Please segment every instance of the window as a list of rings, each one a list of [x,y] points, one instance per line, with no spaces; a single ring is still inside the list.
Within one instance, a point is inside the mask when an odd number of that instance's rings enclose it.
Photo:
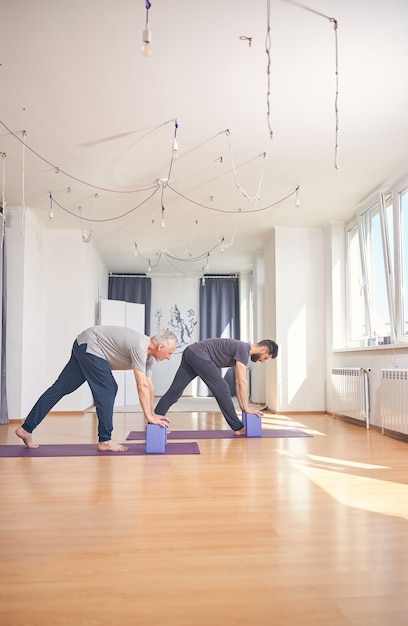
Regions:
[[[364,283],[361,268],[361,260],[359,234],[357,225],[348,230],[348,239],[347,243],[348,251],[348,292],[349,314],[349,338],[351,342],[355,342],[360,341],[363,337],[368,335],[367,328],[367,321],[365,317],[365,296]]]
[[[369,313],[371,332],[371,337],[382,337],[390,335],[390,309],[388,299],[388,295],[385,266],[385,253],[388,243],[383,240],[382,217],[380,214],[380,205],[377,203],[362,215],[364,230],[363,228],[364,251],[364,255],[367,266],[367,275],[369,298]]]
[[[392,196],[391,192],[378,194],[380,198],[359,214],[358,223],[350,226],[347,232],[349,336],[349,341],[355,345],[383,343],[385,337],[395,336],[395,305],[394,239],[395,232]],[[407,252],[408,250],[408,194],[406,204]],[[408,282],[408,252],[407,254],[407,278]]]

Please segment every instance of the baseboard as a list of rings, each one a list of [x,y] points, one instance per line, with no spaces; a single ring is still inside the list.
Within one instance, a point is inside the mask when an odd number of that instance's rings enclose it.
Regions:
[[[399,433],[399,432],[387,429],[384,428],[383,434],[397,440],[404,442],[408,442],[408,435],[404,433]],[[381,427],[378,429],[382,431]]]
[[[50,416],[56,416],[54,417],[63,416],[80,416],[85,414],[85,411],[52,411],[47,415]],[[24,417],[20,419],[11,419],[10,418],[9,423],[16,423],[20,424],[24,422],[26,418]]]

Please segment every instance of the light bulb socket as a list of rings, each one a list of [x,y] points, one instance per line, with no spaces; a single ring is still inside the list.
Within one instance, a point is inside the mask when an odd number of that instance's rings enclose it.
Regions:
[[[143,32],[143,37],[142,35],[143,43],[143,44],[141,48],[141,54],[145,57],[146,57],[150,56],[151,52],[151,45],[150,47],[151,39],[151,32],[150,30],[146,28]]]

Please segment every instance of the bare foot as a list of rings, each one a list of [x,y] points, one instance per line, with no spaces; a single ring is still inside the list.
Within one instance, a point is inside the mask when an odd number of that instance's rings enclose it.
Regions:
[[[245,427],[240,430],[236,431],[234,431],[234,435],[237,436],[246,436],[246,429]]]
[[[38,444],[34,444],[32,440],[32,435],[33,434],[29,433],[20,426],[16,429],[15,433],[18,437],[22,439],[26,447],[32,449],[38,448],[39,446]]]
[[[108,451],[121,452],[128,451],[129,447],[123,445],[115,442],[111,440],[104,442],[99,442],[96,448],[100,451]]]

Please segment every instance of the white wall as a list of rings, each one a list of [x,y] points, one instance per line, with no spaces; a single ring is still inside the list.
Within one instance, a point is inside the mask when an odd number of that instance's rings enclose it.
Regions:
[[[242,272],[240,275],[239,287],[240,305],[240,337],[242,341],[246,341],[253,342],[253,332],[251,324],[253,313],[250,309],[250,276],[248,272]]]
[[[325,401],[326,407],[332,405],[331,371],[332,363],[332,348],[340,348],[345,346],[347,341],[346,334],[347,320],[346,297],[346,272],[345,268],[346,260],[344,223],[329,223],[323,231],[324,241],[325,292],[325,320],[326,352],[326,378]]]
[[[253,313],[254,327],[254,333],[253,342],[256,343],[257,341],[267,337],[264,333],[264,308],[265,276],[266,272],[265,268],[264,249],[259,249],[254,257],[253,284],[254,292],[253,297],[254,301],[253,303],[254,309]],[[262,404],[266,402],[266,385],[265,370],[258,364],[250,365],[251,387],[251,402]]]
[[[70,357],[73,342],[78,334],[84,329],[95,324],[99,290],[98,273],[98,259],[92,244],[83,243],[80,232],[72,230],[51,230],[48,235],[46,253],[47,261],[45,279],[46,291],[44,323],[45,352],[47,361],[47,373],[52,383]],[[84,385],[79,390],[65,397],[55,406],[54,410],[61,411],[80,410],[93,403],[88,385]]]
[[[314,411],[325,411],[325,351],[324,308],[325,304],[324,289],[323,234],[320,229],[276,228],[274,237],[267,242],[265,249],[274,244],[276,297],[275,309],[276,321],[276,339],[279,346],[279,355],[276,361],[277,373],[277,407],[272,407],[279,412]],[[265,263],[266,287],[264,292],[268,291],[268,267]]]
[[[6,232],[7,242],[8,320],[7,347],[8,360],[7,375],[7,387],[10,419],[20,419],[24,417],[42,392],[53,383],[69,358],[73,342],[80,331],[96,323],[96,314],[99,297],[107,287],[107,273],[92,243],[83,244],[80,231],[54,230],[46,229],[30,209],[26,209],[23,233],[21,229],[21,209],[9,210],[9,219]],[[88,387],[84,385],[81,389],[66,397],[53,410],[66,411],[82,410],[93,402]]]
[[[28,306],[28,314],[31,318],[33,325],[41,326],[42,311],[41,306],[42,299],[39,282],[35,280],[34,275],[41,276],[41,265],[39,261],[39,255],[33,253],[31,268],[34,276],[28,286],[34,289],[38,288],[38,297],[25,299],[24,287],[25,283],[25,263],[24,248],[27,237],[27,231],[33,235],[30,239],[31,247],[35,250],[34,240],[35,232],[31,227],[32,221],[30,211],[26,217],[23,225],[21,208],[7,207],[7,213],[5,246],[6,244],[7,296],[7,333],[6,337],[7,369],[7,395],[9,419],[20,418],[23,414],[21,403],[22,399],[23,377],[23,344],[25,307]],[[42,356],[39,355],[34,369],[35,375],[30,378],[32,382],[38,375],[42,376]],[[29,378],[26,384],[30,384]]]
[[[279,302],[276,292],[277,266],[276,247],[276,233],[274,230],[264,247],[265,277],[264,302],[262,320],[263,318],[263,335],[257,339],[271,339],[276,341],[279,347],[278,358],[280,360],[281,354],[278,337],[276,313]],[[264,369],[265,387],[265,392],[264,401],[270,409],[277,410],[278,404],[278,386],[277,382],[278,360],[273,360],[261,365],[257,364],[253,365],[253,369],[258,368]]]
[[[163,395],[169,387],[174,377],[176,371],[181,361],[181,355],[185,346],[199,339],[199,279],[195,277],[152,276],[151,330],[151,336],[161,329],[168,329],[175,333],[179,340],[176,350],[170,360],[154,364],[152,378],[155,389],[155,395]],[[196,382],[186,388],[184,395],[196,395]],[[177,306],[184,325],[175,318],[174,311],[174,306]]]

